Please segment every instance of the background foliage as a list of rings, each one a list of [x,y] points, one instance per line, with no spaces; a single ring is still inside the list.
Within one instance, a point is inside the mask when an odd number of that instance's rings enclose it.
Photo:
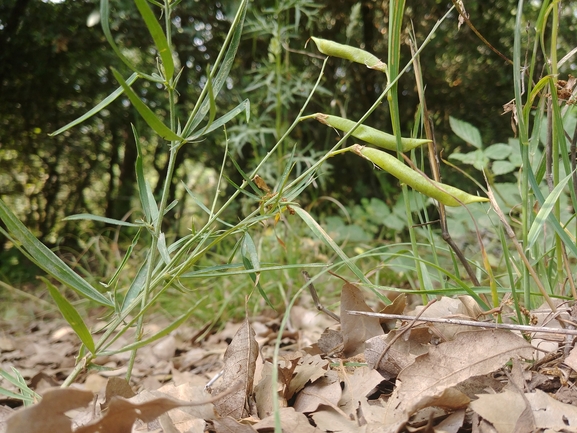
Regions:
[[[0,195],[44,243],[78,248],[85,233],[103,229],[91,222],[64,223],[63,216],[87,212],[121,220],[133,210],[136,196],[134,166],[136,151],[129,125],[134,122],[150,145],[145,156],[155,167],[150,179],[164,178],[167,147],[154,145],[153,137],[125,99],[110,106],[84,124],[55,138],[47,135],[89,109],[117,87],[108,66],[127,72],[109,49],[99,25],[88,26],[89,17],[99,8],[97,1],[65,1],[61,3],[24,0],[4,0],[0,7]],[[244,37],[227,88],[216,102],[223,113],[248,96],[251,101],[251,122],[240,122],[230,130],[231,146],[244,170],[248,170],[271,148],[292,120],[311,87],[322,61],[306,44],[310,34],[364,48],[386,59],[388,1],[284,1],[256,0],[250,5]],[[505,142],[512,136],[509,115],[501,116],[502,106],[513,98],[511,67],[480,41],[467,25],[457,29],[455,12],[452,19],[444,22],[421,57],[428,102],[438,141],[446,153],[471,151],[450,131],[449,116],[465,120],[479,128],[485,144]],[[185,113],[189,112],[206,80],[206,67],[215,59],[235,11],[235,1],[208,2],[183,0],[173,21],[177,29],[172,40],[184,75],[179,82],[177,107]],[[396,203],[396,185],[388,187],[389,176],[372,174],[361,159],[335,158],[325,165],[325,174],[305,193],[332,225],[340,214],[337,206],[317,199],[328,196],[345,204],[357,221],[367,220],[366,231],[374,236],[391,236],[391,232],[374,213],[373,205]],[[336,60],[327,65],[325,80],[308,110],[331,113],[357,120],[382,90],[377,75],[360,65]],[[178,156],[173,192],[180,201],[174,217],[174,230],[182,231],[192,218],[181,181],[200,194],[213,180],[224,152],[221,134],[196,146],[186,146]],[[479,32],[506,57],[511,57],[516,6],[507,0],[466,1],[467,12]],[[122,0],[112,3],[111,27],[119,44],[133,56],[132,61],[151,68],[155,61],[150,39],[132,1]],[[337,134],[312,122],[302,122],[286,142],[297,144],[301,171],[315,155],[334,145]],[[417,40],[421,40],[450,6],[450,2],[438,0],[408,1],[405,23],[412,23]],[[413,118],[418,101],[413,79],[403,76],[399,87],[402,130],[408,134],[415,123]],[[562,8],[559,45],[575,47],[576,16],[573,4]],[[166,103],[156,87],[147,83],[136,88],[142,98],[162,114]],[[390,132],[388,108],[385,103],[366,123]],[[268,163],[260,175],[271,185],[280,175],[280,164]],[[538,12],[539,2],[531,2],[524,11],[527,15]],[[454,171],[445,173],[449,184],[461,175]],[[283,159],[289,149],[280,147],[277,162]],[[407,61],[411,52],[405,43],[402,54]],[[241,176],[231,169],[230,177],[238,182]]]

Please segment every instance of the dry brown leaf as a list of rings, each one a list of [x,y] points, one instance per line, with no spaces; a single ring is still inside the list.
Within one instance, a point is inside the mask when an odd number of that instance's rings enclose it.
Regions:
[[[122,397],[128,399],[133,397],[136,395],[132,389],[129,383],[124,378],[114,377],[110,377],[107,383],[105,393],[105,402],[100,405],[103,410],[109,406],[110,402],[113,397]]]
[[[380,312],[384,314],[403,314],[405,310],[406,306],[406,294],[402,293],[394,298],[391,304],[385,306]],[[385,325],[389,331],[394,329],[396,324],[396,320],[379,319],[381,325]]]
[[[336,372],[329,370],[324,376],[307,386],[298,394],[293,406],[296,411],[304,413],[310,413],[315,411],[320,405],[324,405],[336,407],[341,397],[342,393],[340,381]]]
[[[272,388],[272,363],[265,363],[263,370],[263,377],[255,387],[255,399],[258,415],[262,420],[273,413],[274,407]],[[286,390],[285,386],[288,388],[288,383],[284,385],[279,378],[276,389],[279,401],[279,407],[287,407],[287,400],[284,395]],[[281,375],[279,370],[279,377]]]
[[[214,396],[238,386],[236,391],[228,394],[221,399],[215,402],[215,407],[220,416],[224,417],[229,416],[236,419],[240,419],[249,415],[249,398],[252,394],[256,361],[259,351],[254,332],[247,318],[234,336],[224,355],[224,371],[219,388],[213,391]]]
[[[368,367],[360,367],[355,369],[353,375],[346,374],[343,379],[345,386],[340,400],[338,404],[339,408],[349,415],[354,413],[359,406],[359,403],[367,400],[367,395],[384,380],[380,373],[375,370]]]
[[[279,414],[281,422],[282,432],[307,433],[321,433],[321,430],[312,426],[309,422],[308,418],[302,413],[296,412],[292,407],[280,408]],[[274,431],[275,425],[275,419],[274,414],[252,425],[254,429],[260,432],[269,432]]]
[[[328,407],[323,407],[310,415],[319,429],[325,432],[354,433],[363,433],[367,431],[367,424],[359,426],[358,422],[352,420],[338,412],[334,408]]]
[[[511,433],[515,432],[515,428],[520,416],[525,409],[526,404],[522,396],[518,393],[510,391],[506,391],[499,394],[483,394],[479,395],[477,400],[471,402],[470,407],[484,419],[491,423],[498,433]]]
[[[378,370],[386,380],[396,378],[402,369],[413,363],[417,355],[411,352],[411,349],[418,345],[420,350],[423,350],[420,344],[416,344],[409,340],[408,341],[403,338],[397,338],[398,330],[393,330],[385,336],[378,336],[370,339],[366,342],[365,357],[369,367]]]
[[[465,418],[466,410],[459,410],[451,414],[437,425],[436,425],[434,429],[435,433],[458,433],[463,425]]]
[[[317,343],[319,350],[324,354],[331,356],[338,356],[342,355],[343,349],[343,337],[341,332],[339,331],[328,328],[322,334],[319,339]]]
[[[399,374],[398,381],[399,385],[395,390],[387,405],[387,421],[389,425],[394,426],[393,430],[401,428],[410,416],[418,410],[434,403],[438,397],[447,398],[447,390],[471,377],[490,373],[501,367],[512,357],[518,356],[529,359],[533,354],[532,346],[522,338],[508,331],[498,330],[485,330],[460,333],[452,340],[431,348],[428,354],[418,357],[413,364],[407,367]],[[451,399],[459,396],[451,395]]]
[[[255,433],[256,431],[252,426],[248,425],[242,424],[230,417],[227,417],[212,421],[214,428],[215,433]]]
[[[106,414],[96,422],[82,426],[76,429],[74,433],[131,433],[134,422],[139,419],[145,422],[151,422],[169,410],[183,406],[189,405],[189,403],[167,398],[159,398],[140,404],[134,404],[129,401],[119,397],[113,397],[111,401]]]
[[[567,357],[565,358],[564,363],[570,367],[572,369],[577,372],[577,346],[574,346]]]
[[[525,395],[531,406],[535,420],[535,428],[544,430],[551,429],[554,431],[573,432],[577,431],[577,407],[559,402],[543,391],[537,390],[535,393]]]
[[[295,369],[295,375],[290,383],[287,396],[291,396],[303,389],[307,382],[313,382],[324,375],[328,369],[329,361],[321,358],[320,355],[306,355]]]
[[[374,312],[366,303],[362,292],[356,285],[347,282],[343,287],[341,294],[341,332],[343,336],[343,351],[345,357],[351,357],[364,351],[366,340],[384,333],[380,324],[380,320],[375,317],[350,315],[346,311],[355,311]]]
[[[93,392],[80,390],[69,388],[65,389],[57,388],[45,391],[42,399],[38,404],[19,410],[7,419],[6,424],[6,433],[45,433],[50,432],[67,433],[72,432],[70,419],[64,413],[73,409],[87,406],[93,399]]]

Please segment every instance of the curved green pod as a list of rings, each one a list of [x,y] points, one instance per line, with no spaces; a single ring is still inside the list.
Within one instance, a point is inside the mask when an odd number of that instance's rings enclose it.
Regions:
[[[372,69],[387,73],[387,65],[374,55],[362,49],[320,38],[311,37],[320,52],[328,56],[336,57],[362,64]]]
[[[472,195],[452,186],[431,180],[407,166],[393,156],[383,151],[355,144],[350,149],[355,153],[369,160],[373,163],[394,176],[415,190],[432,198],[447,206],[457,207],[466,204],[489,201],[488,198]]]
[[[359,125],[351,135],[370,144],[372,144],[378,147],[393,151],[397,151],[397,145],[395,136],[365,125]],[[346,133],[350,131],[357,122],[336,116],[319,113],[313,115],[315,119],[324,124],[342,131]],[[405,152],[430,142],[430,140],[424,139],[401,138],[402,151]]]

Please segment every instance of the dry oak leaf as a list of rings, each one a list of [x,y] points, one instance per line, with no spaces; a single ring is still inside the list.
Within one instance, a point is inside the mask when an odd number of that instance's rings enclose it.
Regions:
[[[280,408],[279,415],[283,432],[306,433],[322,433],[321,430],[311,425],[307,417],[303,413],[297,412],[292,407]],[[272,415],[252,425],[254,429],[260,432],[270,432],[275,430],[275,416]]]
[[[70,419],[65,415],[65,412],[78,408],[87,406],[93,399],[93,392],[68,388],[64,389],[60,388],[53,388],[45,392],[42,399],[38,404],[19,410],[7,419],[6,424],[6,433],[70,433],[72,432]]]
[[[243,323],[234,336],[224,355],[224,371],[219,388],[212,391],[212,394],[216,396],[221,393],[229,390],[233,387],[239,387],[234,392],[230,392],[224,397],[214,402],[217,413],[222,417],[230,416],[235,419],[246,418],[249,414],[249,400],[253,391],[254,376],[256,367],[256,361],[259,352],[258,345],[255,339],[255,334],[247,318]]]
[[[478,395],[478,399],[471,402],[470,407],[485,420],[490,422],[498,433],[514,433],[520,417],[525,410],[526,406],[525,400],[521,394],[508,390],[499,394],[484,394]]]
[[[505,330],[484,330],[465,332],[456,335],[455,339],[430,348],[429,353],[418,357],[415,362],[402,370],[398,377],[397,387],[388,402],[386,423],[389,431],[398,431],[417,410],[431,405],[458,408],[459,401],[464,402],[462,398],[467,396],[452,388],[471,377],[490,373],[500,368],[513,357],[532,358],[534,351],[532,346],[523,338]]]
[[[349,415],[355,412],[358,408],[360,403],[367,401],[367,395],[383,381],[383,378],[380,373],[375,370],[368,367],[360,367],[355,369],[352,375],[346,373],[342,379],[345,385],[339,404],[339,408]]]
[[[343,338],[343,351],[345,357],[351,357],[363,352],[365,348],[365,341],[371,338],[379,335],[383,335],[384,332],[380,324],[380,319],[375,317],[351,315],[347,311],[353,311],[374,312],[366,303],[362,291],[355,285],[347,282],[343,287],[341,294],[341,331]]]
[[[307,386],[298,394],[293,406],[297,412],[308,413],[316,411],[320,405],[326,405],[336,407],[341,398],[342,392],[338,375],[335,371],[329,370],[324,376]]]

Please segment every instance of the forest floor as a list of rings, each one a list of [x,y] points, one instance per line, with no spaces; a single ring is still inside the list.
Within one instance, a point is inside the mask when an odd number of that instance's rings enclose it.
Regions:
[[[495,316],[481,317],[470,297],[442,298],[426,307],[409,308],[401,295],[384,313],[405,314],[430,320],[397,320],[350,314],[346,311],[370,311],[359,288],[347,282],[341,296],[340,322],[313,308],[294,306],[280,336],[281,317],[252,317],[240,323],[228,323],[216,333],[184,325],[167,336],[138,351],[129,385],[125,379],[130,352],[121,352],[96,358],[93,367],[82,372],[68,389],[58,388],[73,370],[80,345],[71,328],[59,320],[3,324],[0,333],[0,368],[12,375],[14,367],[24,377],[29,387],[43,396],[41,402],[21,409],[18,400],[6,398],[0,401],[0,433],[68,432],[95,433],[163,432],[167,433],[236,432],[271,432],[276,426],[286,432],[481,432],[577,432],[577,350],[574,345],[576,309],[560,306],[557,315],[544,307],[531,313],[534,324],[548,329],[529,333],[496,328]],[[133,342],[133,334],[129,331],[117,339],[113,347],[119,349]],[[161,318],[146,325],[145,336],[159,331],[166,320]],[[6,380],[0,380],[0,386],[14,392],[19,391]],[[484,327],[474,328],[466,323],[485,319]],[[105,324],[94,322],[93,330]]]

